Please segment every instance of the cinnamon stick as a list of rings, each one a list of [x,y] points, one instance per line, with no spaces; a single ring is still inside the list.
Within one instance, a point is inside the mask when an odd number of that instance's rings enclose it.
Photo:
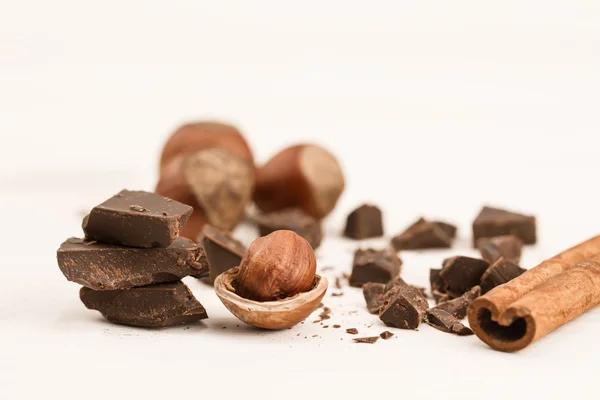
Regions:
[[[516,278],[492,290],[472,303],[468,311],[470,327],[480,339],[496,350],[510,352],[520,350],[600,303],[600,234],[547,260]]]

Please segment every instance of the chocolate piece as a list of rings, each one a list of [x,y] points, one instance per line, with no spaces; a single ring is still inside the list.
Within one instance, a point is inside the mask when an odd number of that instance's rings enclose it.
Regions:
[[[341,326],[341,325],[336,324],[332,326],[334,327],[333,328],[337,329],[342,327]]]
[[[449,295],[445,293],[441,292],[437,290],[433,290],[432,293],[432,295],[436,303],[437,304],[447,301],[451,299]]]
[[[500,258],[484,272],[481,278],[481,287],[484,294],[486,293],[495,287],[505,283],[523,274],[526,270],[514,263],[507,261],[502,258]]]
[[[466,318],[467,310],[472,301],[481,295],[481,286],[475,286],[470,290],[459,297],[455,299],[439,303],[432,309],[442,310],[450,314],[456,318],[461,319]]]
[[[206,310],[195,298],[187,286],[180,282],[164,283],[122,290],[102,291],[97,291],[84,287],[80,291],[80,298],[87,308],[100,311],[105,318],[114,323],[143,327],[163,327],[193,322],[207,318]]]
[[[434,224],[440,229],[446,233],[446,235],[452,239],[455,239],[457,234],[457,228],[455,225],[442,221],[432,221],[433,225]]]
[[[348,328],[347,330],[346,328],[346,333],[351,334],[357,334],[359,333],[357,329],[355,328]]]
[[[338,277],[336,277],[335,280],[335,286],[337,289],[341,289],[342,288],[341,285],[341,279]]]
[[[354,255],[353,267],[352,274],[349,279],[349,285],[356,287],[361,287],[364,283],[371,282],[385,283],[393,279],[398,276],[401,270],[402,261],[398,257],[392,249],[377,250],[371,249],[361,250],[363,249],[357,249]]]
[[[428,308],[428,304],[426,299],[419,290],[407,285],[396,285],[386,295],[386,299],[380,311],[379,318],[388,326],[405,329],[417,329],[420,323],[423,319]]]
[[[387,290],[386,284],[369,282],[370,283],[365,283],[362,287],[363,295],[365,299],[368,311],[372,314],[378,314],[380,309],[383,304],[385,300],[384,295]]]
[[[445,223],[441,226],[439,222],[431,222],[421,218],[407,228],[403,233],[392,238],[391,245],[397,250],[413,250],[420,249],[447,248],[451,247],[452,241],[452,236],[448,234],[456,233],[456,231],[451,229],[451,225]]]
[[[462,256],[457,256],[448,260],[440,271],[440,275],[445,284],[445,292],[449,294],[452,298],[458,297],[469,290],[473,287],[479,284],[482,275],[489,266],[488,262],[484,260]]]
[[[427,311],[427,313],[425,321],[431,326],[443,332],[456,334],[462,336],[472,335],[473,333],[471,329],[465,326],[456,318],[450,314],[443,310],[434,308]]]
[[[124,190],[92,209],[88,217],[84,218],[83,229],[87,239],[112,244],[143,248],[160,247],[169,247],[178,236],[192,212],[192,207],[150,192]]]
[[[146,249],[118,246],[87,241],[76,238],[70,238],[61,245],[57,252],[58,265],[67,279],[95,290],[110,290],[123,289],[155,283],[177,281],[188,275],[207,276],[209,271],[208,261],[203,250],[190,240],[183,238],[177,238],[169,248],[152,248]]]
[[[513,235],[505,235],[491,238],[483,238],[478,240],[477,246],[481,254],[483,259],[487,261],[491,264],[495,263],[498,259],[502,257],[507,261],[518,264],[520,261],[523,243],[520,239]]]
[[[330,295],[333,297],[338,297],[343,296],[343,292],[335,292]]]
[[[430,272],[429,277],[432,293],[437,290],[438,291],[442,293],[444,292],[444,283],[440,275],[440,273],[441,269],[430,268]]]
[[[356,343],[360,343],[373,344],[379,339],[379,336],[374,336],[376,337],[369,337],[355,338],[352,340]]]
[[[257,217],[259,232],[260,236],[265,236],[277,230],[289,230],[293,231],[307,240],[314,250],[320,246],[322,239],[322,229],[319,221],[299,209],[286,209],[283,210],[261,215]]]
[[[239,266],[243,257],[247,253],[247,248],[240,242],[234,238],[227,232],[219,229],[211,225],[205,225],[197,240],[204,247],[210,266],[210,276],[202,281],[212,285],[217,276],[230,269]],[[200,279],[201,276],[194,276]]]
[[[535,217],[507,211],[485,206],[473,222],[473,244],[476,248],[479,238],[502,236],[511,234],[521,239],[524,244],[536,244],[536,221]]]
[[[380,332],[380,337],[385,340],[386,340],[394,336],[395,335],[391,332],[389,331],[385,331],[381,333]]]
[[[378,207],[366,204],[357,208],[348,215],[346,225],[344,232],[344,236],[358,240],[383,236],[384,232],[383,231],[382,212]]]

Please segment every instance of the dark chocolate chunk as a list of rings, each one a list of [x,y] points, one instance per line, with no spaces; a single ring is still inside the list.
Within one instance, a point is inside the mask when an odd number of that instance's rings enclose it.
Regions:
[[[473,222],[473,244],[476,248],[477,243],[480,238],[501,236],[506,235],[513,235],[521,239],[524,244],[535,244],[537,239],[536,234],[536,217],[485,206]]]
[[[431,222],[421,218],[410,226],[402,233],[392,238],[391,245],[397,250],[415,250],[420,249],[447,248],[451,247],[452,241],[452,237],[448,233],[456,233],[456,230],[452,231],[449,224],[444,224],[442,227],[439,222]]]
[[[398,257],[392,249],[377,250],[371,249],[361,250],[363,249],[357,249],[354,255],[353,267],[352,274],[349,279],[349,285],[356,287],[361,287],[364,283],[371,282],[386,283],[398,276],[401,270],[402,261]]]
[[[482,292],[486,293],[495,287],[503,284],[523,274],[526,270],[514,263],[500,258],[484,272],[481,278],[481,284]]]
[[[444,285],[445,286],[440,274],[441,269],[430,268],[430,272],[429,277],[431,288],[432,294],[435,290],[436,291],[443,293],[445,289]]]
[[[440,229],[446,233],[446,235],[452,239],[455,239],[457,234],[457,228],[455,225],[442,221],[432,221],[433,225],[434,224]]]
[[[492,264],[502,257],[507,261],[518,264],[520,261],[522,251],[523,243],[520,239],[513,235],[505,235],[489,238],[482,238],[478,240],[477,246],[482,256],[482,258]]]
[[[357,208],[348,215],[346,225],[344,232],[344,236],[358,240],[383,236],[384,232],[383,230],[382,213],[378,207],[366,204]]]
[[[188,275],[207,276],[209,269],[208,261],[202,248],[186,238],[178,238],[167,248],[136,248],[119,246],[86,241],[84,239],[70,238],[61,245],[57,252],[58,265],[67,279],[95,290],[107,290],[126,289],[137,286],[143,286],[155,283],[177,281]]]
[[[100,311],[105,318],[114,323],[143,327],[163,327],[194,322],[208,317],[206,311],[195,298],[187,286],[180,281],[171,283],[164,283],[122,290],[102,291],[97,291],[84,287],[80,291],[80,298],[87,308]]]
[[[450,314],[456,318],[461,319],[466,318],[467,310],[472,301],[481,295],[481,286],[476,286],[461,296],[454,299],[439,303],[432,309],[442,310]]]
[[[473,333],[471,329],[465,326],[456,318],[450,314],[443,310],[434,308],[427,311],[427,313],[425,321],[434,328],[447,333],[452,333],[457,335],[462,336],[472,335]]]
[[[299,209],[287,209],[260,215],[258,215],[257,220],[260,236],[265,236],[277,230],[290,230],[307,240],[313,249],[317,249],[320,245],[322,241],[322,230],[320,222],[311,216]]]
[[[352,340],[356,343],[360,343],[373,344],[379,339],[379,336],[374,336],[376,337],[369,337],[355,338]]]
[[[88,217],[84,218],[83,227],[86,239],[111,244],[142,248],[163,247],[169,247],[179,235],[192,212],[192,207],[149,192],[124,190],[101,204],[93,208]]]
[[[243,257],[247,253],[247,248],[240,242],[234,238],[227,232],[219,229],[211,225],[205,225],[197,240],[204,247],[210,266],[210,276],[202,281],[206,283],[213,284],[217,276],[230,269],[239,266]],[[200,276],[195,277],[200,278]]]
[[[385,300],[384,295],[387,290],[386,285],[387,284],[379,283],[368,282],[363,285],[362,288],[363,293],[366,303],[368,311],[373,314],[378,314],[380,309],[383,304]]]
[[[420,291],[408,285],[396,285],[386,293],[386,298],[384,304],[381,308],[379,318],[388,326],[405,329],[417,329],[423,319],[428,308],[428,304],[426,299]]]
[[[385,331],[381,333],[380,332],[380,337],[385,340],[386,340],[394,336],[395,335],[391,332],[389,331]]]
[[[481,276],[489,266],[488,262],[484,260],[462,256],[457,256],[448,260],[440,271],[440,275],[445,284],[445,292],[449,294],[452,298],[458,297],[480,283]]]
[[[355,328],[348,328],[347,330],[346,328],[346,333],[351,334],[357,334],[360,332]]]

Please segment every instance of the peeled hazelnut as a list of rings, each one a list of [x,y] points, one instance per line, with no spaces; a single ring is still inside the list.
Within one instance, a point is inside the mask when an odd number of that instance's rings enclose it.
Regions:
[[[243,218],[246,206],[250,200],[255,180],[253,157],[249,146],[239,131],[232,126],[213,122],[186,124],[174,132],[165,145],[160,159],[160,177],[155,192],[194,207],[194,212],[185,227],[182,235],[194,240],[207,222],[223,230],[232,230]]]
[[[333,155],[323,148],[315,145],[304,144],[290,147],[277,154],[257,171],[254,200],[258,207],[264,212],[271,212],[289,208],[299,208],[319,220],[329,214],[334,208],[345,187],[345,181],[340,165]]]
[[[215,283],[216,294],[227,308],[237,317],[248,324],[269,329],[281,329],[290,327],[305,319],[317,308],[327,289],[328,284],[326,279],[316,275],[316,259],[310,244],[294,232],[281,230],[274,232],[253,242],[243,259],[240,266],[227,271],[217,277]]]

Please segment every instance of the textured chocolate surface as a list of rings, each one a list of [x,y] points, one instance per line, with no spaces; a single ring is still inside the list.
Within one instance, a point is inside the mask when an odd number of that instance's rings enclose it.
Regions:
[[[495,263],[498,259],[503,258],[507,261],[518,264],[520,261],[522,251],[523,243],[520,239],[513,235],[506,235],[490,238],[482,238],[478,240],[477,246],[481,254],[483,259],[487,261],[491,264]]]
[[[456,228],[452,225],[440,222],[433,222],[420,218],[402,233],[392,238],[391,243],[396,250],[413,250],[439,248],[447,248],[451,247],[453,238],[456,234]]]
[[[372,205],[364,204],[353,211],[348,215],[344,232],[344,236],[350,238],[358,240],[383,236],[384,232],[382,218],[382,211],[377,207]]]
[[[210,267],[210,276],[204,279],[205,283],[213,284],[217,276],[230,269],[239,266],[243,257],[247,253],[247,248],[240,242],[231,236],[231,234],[210,225],[205,225],[197,240],[204,248]],[[202,278],[202,276],[193,275],[198,278]]]
[[[277,230],[289,230],[293,231],[308,241],[312,248],[316,249],[320,246],[323,236],[320,222],[311,216],[299,209],[288,209],[260,215],[257,218],[259,233],[261,236],[265,236]]]
[[[359,287],[368,282],[386,283],[393,279],[400,274],[402,262],[392,249],[377,250],[371,249],[359,249],[355,252],[354,257],[352,273],[349,279],[349,284],[355,287]]]
[[[385,284],[381,283],[367,282],[362,287],[363,295],[365,299],[367,308],[370,313],[374,314],[378,314],[380,309],[383,305],[385,300],[384,295],[388,290]]]
[[[203,250],[190,240],[183,238],[178,238],[167,248],[138,248],[126,247],[87,241],[76,238],[70,238],[61,245],[57,252],[57,258],[59,267],[67,279],[95,290],[107,290],[126,289],[137,286],[145,286],[153,283],[177,281],[188,275],[207,276],[209,271],[208,261]]]
[[[467,292],[461,296],[457,298],[439,303],[432,309],[442,310],[450,314],[455,318],[462,319],[466,317],[467,310],[469,306],[476,298],[480,296],[482,291],[480,286],[475,286]]]
[[[83,227],[86,239],[104,243],[143,248],[162,247],[169,247],[178,236],[192,212],[192,207],[150,192],[124,190],[94,208],[84,220]]]
[[[457,256],[445,261],[443,267],[439,273],[445,285],[445,293],[449,294],[452,298],[458,297],[480,283],[480,280],[483,274],[489,266],[489,263],[485,260],[461,256]]]
[[[481,284],[482,292],[486,293],[495,287],[505,283],[523,274],[526,270],[514,263],[500,258],[485,271],[481,277]]]
[[[388,326],[404,329],[417,329],[423,319],[428,308],[428,304],[426,299],[421,292],[421,291],[409,285],[400,285],[395,286],[386,293],[386,298],[384,304],[381,308],[379,318]]]
[[[115,323],[141,327],[163,327],[194,322],[208,317],[206,311],[195,298],[187,286],[180,281],[178,282],[157,284],[125,290],[97,291],[87,288],[81,288],[80,293],[81,300],[87,308],[100,311],[105,318]]]
[[[537,239],[536,228],[536,221],[535,217],[486,206],[481,211],[473,223],[473,244],[476,248],[479,239],[489,237],[493,237],[507,235],[513,235],[521,239],[524,244],[535,244]]]
[[[461,336],[474,335],[471,329],[465,326],[456,318],[449,313],[443,310],[439,309],[431,309],[427,311],[427,312],[425,321],[431,326],[443,332],[455,334]]]

